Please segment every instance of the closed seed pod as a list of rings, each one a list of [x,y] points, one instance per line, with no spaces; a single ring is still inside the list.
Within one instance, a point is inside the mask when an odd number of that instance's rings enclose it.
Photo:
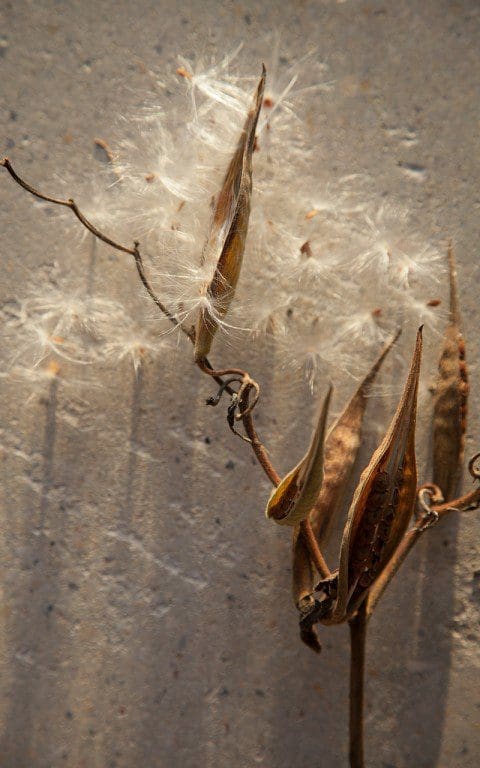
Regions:
[[[468,390],[468,377],[465,359],[465,345],[460,326],[460,317],[455,264],[453,250],[450,245],[448,252],[450,283],[450,315],[443,342],[443,346],[438,368],[438,379],[435,394],[433,414],[433,482],[439,486],[446,503],[457,495],[461,474],[464,454]]]
[[[207,306],[200,310],[195,331],[195,361],[200,362],[208,355],[218,326],[218,321],[225,316],[233,298],[240,274],[247,235],[250,212],[252,185],[252,158],[254,147],[255,133],[263,97],[266,74],[264,66],[256,92],[253,104],[248,114],[239,142],[226,172],[221,189],[216,201],[209,234],[202,255],[202,263],[215,259],[216,265],[212,279],[206,288]]]

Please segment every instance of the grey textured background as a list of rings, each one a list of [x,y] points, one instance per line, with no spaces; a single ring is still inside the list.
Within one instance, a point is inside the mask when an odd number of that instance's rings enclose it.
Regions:
[[[160,360],[142,368],[137,380],[127,363],[104,373],[103,386],[86,392],[61,381],[41,385],[2,379],[1,465],[0,750],[2,768],[134,768],[208,767],[334,768],[346,765],[348,653],[345,627],[322,631],[323,653],[319,659],[298,642],[295,614],[290,601],[289,541],[285,531],[265,522],[262,511],[269,488],[246,448],[229,433],[219,413],[204,409],[210,386],[196,372],[188,356],[179,354],[174,371],[166,371]],[[315,41],[335,80],[335,108],[326,106],[325,141],[318,154],[319,169],[365,169],[377,180],[378,188],[406,203],[431,238],[456,238],[469,360],[478,361],[479,121],[480,8],[475,1],[326,2],[275,3],[115,2],[4,2],[0,3],[1,151],[5,151],[30,180],[54,192],[56,178],[80,179],[96,170],[91,139],[99,135],[109,139],[113,119],[138,107],[147,87],[146,72],[175,68],[176,56],[207,44],[219,50],[243,38],[254,62],[262,60],[265,33],[277,27],[291,56]],[[418,547],[385,597],[370,626],[366,724],[368,765],[374,768],[473,768],[479,761],[478,516],[444,520]],[[132,265],[102,247],[71,251],[65,230],[1,173],[1,312],[33,282],[59,272],[107,289],[134,307],[141,299]],[[259,346],[247,362],[266,392],[258,423],[268,441],[276,465],[284,472],[301,453],[313,406],[307,397],[294,425],[289,425],[288,403],[272,401],[281,373],[275,353]],[[472,365],[472,399],[467,448],[478,451],[478,366]],[[420,143],[407,156],[393,128],[416,130]],[[398,164],[409,160],[425,169],[420,180],[408,177]],[[6,338],[5,372],[16,340]],[[241,350],[235,363],[247,363]]]

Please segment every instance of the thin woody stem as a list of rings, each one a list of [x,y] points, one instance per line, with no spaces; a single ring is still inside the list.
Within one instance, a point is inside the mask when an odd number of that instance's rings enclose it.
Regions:
[[[459,512],[473,511],[480,507],[480,488],[477,488],[472,491],[454,500],[438,505],[433,505],[432,510],[436,512],[440,517],[444,517],[447,513],[456,511]]]
[[[353,618],[349,620],[351,651],[350,674],[349,715],[349,759],[351,768],[364,768],[364,692],[366,631],[368,618],[364,601]]]
[[[435,503],[435,493],[439,493],[440,488],[427,484],[419,489],[418,495],[419,503],[423,513],[412,528],[407,532],[390,560],[370,590],[367,600],[367,613],[369,618],[387,587],[405,560],[409,553],[425,531],[440,518],[451,512],[464,512],[477,509],[480,505],[480,491],[479,487],[459,498],[445,503]],[[480,454],[476,454],[469,462],[469,471],[474,480],[480,480],[480,475],[474,465]],[[430,495],[432,502],[428,507],[424,500],[424,494]]]
[[[139,249],[139,242],[135,242],[133,248],[129,248],[115,241],[104,234],[94,225],[89,221],[72,198],[66,200],[45,195],[29,184],[16,173],[8,158],[4,157],[0,165],[6,168],[12,178],[25,190],[39,199],[61,206],[69,208],[83,225],[89,231],[97,238],[119,251],[133,256],[139,277],[148,294],[162,313],[194,343],[194,333],[190,330],[186,329],[161,301],[153,290],[147,278],[142,258]],[[210,375],[221,385],[223,381],[206,358],[202,370]],[[225,390],[231,394],[235,393],[228,385]]]
[[[476,510],[480,505],[480,484],[474,490],[454,500],[441,504],[432,504],[432,508],[440,518],[449,512],[454,511],[463,512]],[[480,453],[475,453],[468,462],[468,470],[474,482],[480,482],[480,470],[475,466],[480,457]]]
[[[159,299],[154,292],[150,285],[145,272],[143,262],[139,250],[139,243],[135,242],[133,248],[129,248],[115,241],[104,234],[94,225],[93,225],[81,211],[75,201],[71,198],[65,200],[46,195],[40,192],[21,178],[13,168],[9,160],[5,157],[0,163],[0,166],[5,167],[13,179],[24,189],[34,196],[41,200],[57,205],[69,208],[88,231],[90,231],[94,236],[120,252],[126,253],[134,257],[137,270],[142,283],[150,296],[157,306],[162,312],[173,324],[178,327],[192,340],[192,333],[183,327],[179,322]]]
[[[158,297],[152,288],[146,274],[140,250],[139,242],[135,241],[133,248],[126,247],[105,235],[94,225],[89,221],[72,198],[66,199],[56,198],[42,193],[22,179],[15,171],[7,157],[0,161],[0,166],[4,166],[17,184],[37,198],[53,204],[69,208],[86,229],[99,239],[118,251],[128,254],[134,257],[137,272],[144,287],[150,297],[165,316],[188,337],[191,342],[195,344],[195,335],[193,331],[184,327]],[[249,407],[247,398],[241,397],[240,413],[239,417],[242,421],[256,458],[273,485],[277,486],[281,479],[273,467],[268,457],[265,449],[256,432],[251,411],[258,400],[259,388],[257,384],[253,382],[245,371],[235,368],[215,370],[207,358],[197,362],[199,369],[211,377],[231,395],[237,394],[221,377],[227,375],[241,375],[245,380],[244,392],[248,393],[250,387],[256,390],[254,400]],[[308,522],[302,529],[313,560],[322,576],[329,572]]]
[[[326,562],[320,549],[309,519],[305,519],[300,524],[300,529],[313,561],[322,579],[328,579],[332,577],[332,574]]]
[[[141,281],[150,297],[161,311],[170,321],[174,325],[180,328],[187,337],[194,343],[194,336],[192,331],[185,328],[160,300],[154,292],[146,276],[142,258],[139,249],[139,243],[137,240],[134,244],[133,254],[137,270]]]
[[[369,618],[390,582],[398,571],[413,547],[427,528],[419,523],[418,523],[406,533],[395,553],[374,584],[369,593],[367,601],[367,612]]]
[[[22,179],[14,170],[8,158],[4,157],[0,162],[0,166],[5,167],[13,179],[24,189],[39,199],[61,206],[70,208],[82,224],[93,234],[98,238],[115,249],[131,255],[135,256],[135,250],[124,246],[107,237],[94,226],[81,212],[73,199],[60,199],[45,195],[41,193]]]
[[[252,448],[259,463],[272,484],[277,487],[282,479],[276,471],[269,458],[267,452],[259,438],[255,428],[253,416],[248,404],[248,398],[249,392],[247,391],[241,400],[239,406],[241,416],[247,436],[251,443]]]

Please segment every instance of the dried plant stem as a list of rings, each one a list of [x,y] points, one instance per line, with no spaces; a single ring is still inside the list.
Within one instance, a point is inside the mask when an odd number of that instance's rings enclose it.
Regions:
[[[368,618],[366,611],[366,605],[364,600],[353,618],[349,620],[351,649],[350,680],[349,723],[349,758],[351,768],[364,768],[364,719],[363,715],[364,709],[365,648],[366,644],[366,631]]]
[[[439,505],[432,506],[432,510],[436,512],[440,518],[445,516],[448,512],[461,512],[474,511],[480,507],[480,488],[475,488],[475,489],[464,495],[458,498]]]
[[[251,442],[252,448],[259,463],[262,467],[265,473],[273,485],[276,486],[280,483],[281,479],[279,475],[274,468],[268,456],[267,452],[259,438],[255,428],[253,416],[250,410],[248,413],[242,414],[242,421],[247,435]]]
[[[422,535],[432,525],[425,522],[425,519],[420,519],[405,535],[393,556],[369,592],[367,612],[369,617],[371,615],[384,592],[414,546],[418,541]],[[466,504],[463,508],[466,512],[468,500],[470,503],[470,509],[476,509],[480,504],[480,489],[477,489],[466,496],[448,503],[437,506],[432,506],[431,510],[438,518],[443,517],[449,512],[460,511],[460,505]]]
[[[57,205],[69,208],[88,231],[90,231],[97,238],[119,251],[133,256],[134,258],[138,273],[142,283],[150,296],[162,313],[176,326],[180,327],[183,332],[193,341],[193,333],[183,327],[156,295],[150,285],[146,276],[142,259],[139,250],[139,243],[135,242],[133,248],[129,248],[118,243],[104,234],[93,225],[85,216],[72,198],[66,200],[45,195],[23,180],[16,172],[9,161],[6,157],[0,162],[0,166],[5,167],[13,179],[24,189],[34,196],[41,200]]]
[[[137,240],[132,248],[126,247],[105,235],[83,214],[73,199],[63,199],[45,195],[29,184],[17,174],[7,157],[0,162],[17,184],[34,196],[41,200],[70,209],[83,226],[97,238],[116,250],[133,256],[140,280],[151,299],[172,324],[176,326],[195,344],[195,334],[193,330],[185,328],[158,297],[152,288],[146,274],[140,250],[140,245]],[[199,368],[211,377],[231,395],[236,395],[235,391],[221,377],[225,375],[239,375],[244,381],[244,390],[240,399],[238,416],[242,421],[248,438],[258,462],[273,485],[278,485],[281,479],[271,463],[266,451],[257,434],[251,412],[258,399],[259,387],[243,370],[234,368],[215,370],[207,358],[196,361]],[[320,574],[324,577],[330,573],[316,542],[310,524],[306,522],[302,529],[313,560]],[[252,404],[247,403],[250,389],[256,390]]]
[[[307,519],[300,522],[300,529],[316,568],[322,579],[328,579],[332,577],[332,574],[326,562],[318,545],[316,537],[309,519]]]
[[[167,308],[154,292],[146,275],[142,257],[139,248],[139,242],[135,241],[133,248],[126,247],[110,238],[103,233],[89,221],[72,198],[66,199],[57,198],[43,194],[20,177],[14,169],[8,158],[4,157],[0,165],[6,168],[12,178],[25,190],[39,199],[57,205],[69,208],[88,231],[103,242],[119,251],[133,256],[140,279],[151,299],[172,324],[179,328],[189,339],[193,343],[195,343],[195,335],[193,330],[185,328],[180,322]],[[221,385],[225,382],[221,378],[221,373],[214,370],[208,359],[204,359],[200,368],[211,376]],[[230,394],[234,394],[234,390],[227,385],[224,389]]]
[[[370,591],[367,603],[367,613],[369,618],[390,582],[400,568],[409,553],[413,547],[418,541],[428,526],[425,526],[420,520],[415,526],[406,533],[395,553]]]
[[[435,490],[439,492],[438,486],[426,484],[419,489],[419,500],[423,513],[412,528],[407,532],[385,568],[370,590],[367,601],[367,614],[369,618],[381,597],[392,579],[398,571],[408,555],[423,533],[441,518],[451,512],[465,512],[480,508],[480,487],[476,488],[463,496],[446,503],[435,503]],[[474,481],[480,480],[480,471],[474,467],[480,455],[478,453],[473,456],[468,465],[469,471]],[[421,492],[428,492],[433,501],[429,507],[422,500]]]

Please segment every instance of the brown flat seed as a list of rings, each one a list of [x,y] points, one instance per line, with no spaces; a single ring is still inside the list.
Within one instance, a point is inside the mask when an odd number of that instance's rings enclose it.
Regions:
[[[438,368],[438,378],[435,395],[433,417],[433,482],[440,487],[446,503],[457,495],[464,455],[468,389],[468,376],[465,358],[465,346],[461,331],[455,263],[451,245],[448,251],[450,282],[450,313],[449,322],[445,332],[442,351]]]

